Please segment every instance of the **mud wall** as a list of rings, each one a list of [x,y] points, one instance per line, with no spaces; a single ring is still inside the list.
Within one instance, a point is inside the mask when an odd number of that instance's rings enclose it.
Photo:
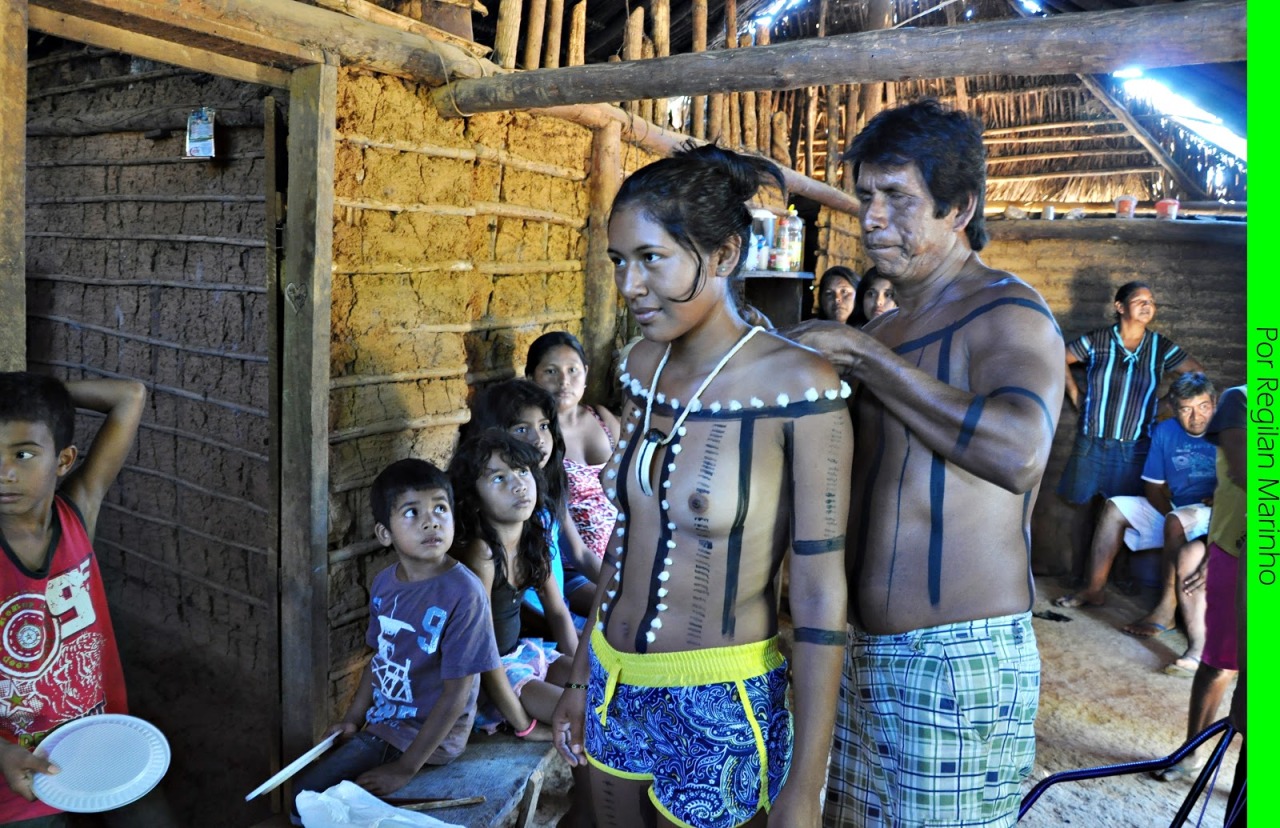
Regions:
[[[1179,222],[1155,229],[1168,231],[1143,239],[1075,237],[1065,228],[1052,228],[1057,237],[1039,236],[1035,222],[988,222],[993,240],[981,255],[988,265],[1012,271],[1044,294],[1067,340],[1112,323],[1114,291],[1127,281],[1142,280],[1151,285],[1159,308],[1152,328],[1169,337],[1199,360],[1219,390],[1244,382],[1246,374],[1246,263],[1243,225],[1206,235],[1196,222]],[[1064,401],[1053,450],[1033,517],[1033,565],[1038,573],[1066,572],[1070,561],[1070,509],[1055,493],[1076,432],[1077,412]]]
[[[473,387],[522,373],[527,344],[546,331],[562,329],[581,334],[591,134],[587,129],[556,119],[520,114],[493,114],[461,120],[442,120],[428,99],[429,90],[387,77],[344,71],[339,81],[336,158],[330,414],[330,546],[331,700],[335,713],[346,703],[365,658],[364,634],[368,623],[368,584],[392,558],[374,542],[367,488],[386,464],[409,455],[447,464]]]
[[[267,746],[277,725],[274,580],[269,568],[268,387],[261,89],[68,44],[32,61],[29,77],[27,238],[28,354],[30,368],[66,378],[135,377],[148,385],[148,405],[136,445],[102,509],[96,542],[125,666],[132,711],[158,724],[173,744],[172,780],[201,780],[200,785],[171,785],[170,795],[185,826],[249,824],[242,796],[269,771],[267,750],[245,750],[246,733]],[[186,111],[200,105],[217,106],[235,126],[219,130],[217,161],[182,159]],[[102,417],[83,415],[77,421],[78,444],[87,448]],[[229,805],[212,813],[197,797]]]

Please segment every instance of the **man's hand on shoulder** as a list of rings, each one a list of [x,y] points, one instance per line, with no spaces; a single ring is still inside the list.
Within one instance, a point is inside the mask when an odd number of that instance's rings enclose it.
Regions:
[[[867,339],[866,335],[854,327],[834,321],[813,319],[805,321],[785,329],[780,329],[778,333],[799,344],[817,351],[829,361],[844,378],[850,376],[855,359],[860,350],[860,343]]]

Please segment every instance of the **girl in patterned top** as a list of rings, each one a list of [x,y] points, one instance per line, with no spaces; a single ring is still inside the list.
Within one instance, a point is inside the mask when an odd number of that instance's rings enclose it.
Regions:
[[[584,349],[577,338],[565,331],[554,331],[542,335],[530,345],[525,368],[526,377],[552,394],[556,401],[558,419],[565,444],[564,465],[568,480],[567,508],[582,540],[598,559],[602,559],[618,513],[606,496],[600,481],[600,473],[615,447],[620,427],[617,417],[605,407],[583,404],[588,368]]]

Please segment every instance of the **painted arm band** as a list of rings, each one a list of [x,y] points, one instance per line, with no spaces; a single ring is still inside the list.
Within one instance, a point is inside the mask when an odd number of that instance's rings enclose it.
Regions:
[[[792,548],[795,554],[803,556],[821,554],[836,551],[843,551],[845,547],[845,535],[840,535],[828,539],[818,540],[796,540],[792,542]]]
[[[809,627],[796,627],[794,632],[796,643],[805,643],[823,645],[844,646],[847,639],[847,633],[843,630],[825,630]]]

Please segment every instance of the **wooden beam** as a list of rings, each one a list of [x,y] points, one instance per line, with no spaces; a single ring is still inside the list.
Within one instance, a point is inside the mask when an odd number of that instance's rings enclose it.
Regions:
[[[1149,167],[1136,167],[1112,169],[1059,171],[1021,175],[987,176],[987,185],[996,184],[1078,178],[1157,174],[1164,171],[1161,167],[1157,166]]]
[[[707,143],[692,138],[688,135],[661,128],[655,125],[638,121],[618,107],[596,104],[546,108],[538,112],[546,115],[562,118],[592,129],[600,129],[615,121],[621,124],[623,139],[655,154],[669,155],[687,142],[698,144]],[[804,196],[814,201],[845,213],[857,214],[858,202],[850,194],[808,178],[782,165],[782,171],[789,193]]]
[[[282,316],[281,477],[282,481],[280,569],[281,609],[281,639],[280,668],[284,705],[282,726],[285,755],[295,756],[315,743],[327,720],[329,654],[327,525],[328,505],[329,349],[337,76],[336,66],[319,64],[296,70],[290,89],[288,195]]]
[[[987,216],[1001,213],[1008,207],[1013,206],[1032,212],[1038,212],[1047,204],[1052,204],[1056,209],[1060,220],[1071,209],[1080,209],[1090,215],[1115,216],[1115,206],[1113,202],[1072,202],[1048,200],[1025,201],[987,200],[983,204]],[[1243,217],[1247,216],[1247,202],[1228,202],[1206,201],[1187,202],[1182,201],[1178,211],[1179,217],[1197,215]],[[1135,209],[1135,216],[1153,216],[1157,213],[1153,202],[1139,202]]]
[[[26,366],[25,181],[25,139],[27,80],[27,0],[0,0],[0,147],[4,148],[0,155],[0,371],[23,370]]]
[[[515,67],[519,41],[519,32],[523,7],[522,0],[501,0],[496,27],[494,58],[503,69],[511,70]]]
[[[290,81],[290,72],[179,43],[171,42],[93,21],[75,17],[36,6],[31,6],[29,24],[31,29],[66,39],[185,68],[255,84],[287,89]]]
[[[1086,74],[1079,74],[1080,79],[1084,84],[1129,131],[1133,136],[1169,174],[1177,186],[1182,197],[1192,199],[1206,199],[1207,195],[1202,186],[1195,182],[1171,156],[1166,152],[1161,144],[1143,127],[1126,107],[1115,99],[1098,79]]]
[[[573,8],[571,18],[567,62],[571,66],[580,66],[585,64],[586,20],[586,0],[579,0]]]
[[[158,39],[276,68],[291,69],[336,59],[342,63],[438,86],[451,77],[479,77],[495,69],[482,60],[452,45],[292,0],[36,0],[31,5]]]
[[[1011,135],[1034,131],[1099,126],[1113,126],[1120,125],[1120,120],[1100,118],[1062,122],[1031,124],[1004,128],[986,129],[983,133],[984,137]]]
[[[535,69],[539,68],[544,33],[546,21],[546,0],[529,0],[529,14],[525,38],[523,65],[525,69]]]
[[[618,313],[618,296],[613,277],[613,266],[608,254],[608,216],[622,180],[622,123],[613,121],[593,131],[590,174],[588,179],[589,199],[584,285],[583,339],[589,361],[596,369],[588,372],[589,389],[592,399],[607,399],[610,394],[610,374],[606,367],[612,363],[612,352]]]
[[[1032,220],[987,222],[986,226],[993,240],[1012,240],[1025,241],[1037,239],[1091,240],[1106,240],[1126,242],[1170,242],[1245,245],[1247,224],[1243,222],[1168,221],[1096,218],[1078,221],[1056,220],[1052,221]]]
[[[560,66],[560,58],[563,30],[564,6],[564,0],[549,0],[543,60],[543,66],[547,68],[556,68]]]
[[[707,41],[707,25],[708,11],[707,0],[692,0],[692,53],[700,54],[706,51]],[[706,112],[707,100],[705,96],[694,95],[691,100],[692,118],[692,127],[691,134],[698,139],[705,139],[707,135],[707,116]]]
[[[1106,72],[1137,65],[1149,68],[1242,60],[1246,59],[1246,0],[1201,0],[1036,19],[1012,19],[945,27],[878,31],[796,41],[764,47],[679,55],[640,63],[603,64],[457,81],[452,92],[437,93],[438,106],[443,96],[456,96],[457,108],[470,113],[583,103],[767,89],[774,90],[836,83],[882,81],[991,73],[1032,75]]]
[[[485,56],[491,51],[489,48],[427,23],[386,9],[367,0],[311,0],[315,5],[346,14],[352,17],[407,32],[449,43],[476,56]]]

